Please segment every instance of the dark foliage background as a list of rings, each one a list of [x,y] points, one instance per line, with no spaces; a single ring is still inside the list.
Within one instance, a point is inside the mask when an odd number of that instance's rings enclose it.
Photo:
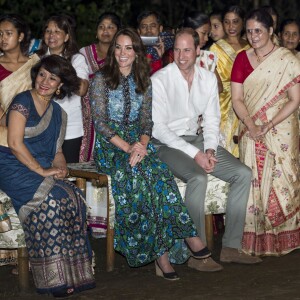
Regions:
[[[41,34],[44,23],[50,15],[61,13],[65,13],[74,17],[77,25],[77,39],[80,46],[87,45],[94,41],[95,37],[95,29],[98,16],[105,11],[112,11],[118,14],[122,19],[125,25],[135,26],[135,20],[140,11],[151,9],[159,11],[162,15],[166,25],[176,27],[180,22],[183,16],[187,11],[197,9],[209,14],[214,9],[223,9],[226,5],[233,4],[239,4],[247,11],[262,5],[270,4],[277,9],[280,15],[281,19],[289,17],[298,18],[300,9],[300,1],[296,0],[275,0],[271,1],[267,0],[241,0],[237,1],[221,0],[123,0],[51,0],[0,0],[0,5],[1,13],[17,13],[23,16],[25,20],[29,23],[33,36],[39,38]]]

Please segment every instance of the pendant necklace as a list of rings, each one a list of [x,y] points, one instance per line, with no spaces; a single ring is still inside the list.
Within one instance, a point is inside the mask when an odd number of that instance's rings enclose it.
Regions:
[[[38,98],[39,99],[47,103],[49,103],[49,101],[51,100],[51,96],[50,98],[42,96],[43,95],[39,95],[37,91],[35,89],[35,93]]]
[[[274,50],[275,46],[275,44],[274,44],[271,50],[272,51],[270,51],[266,54],[262,56],[259,56],[256,51],[256,49],[253,49],[255,54],[257,58],[257,62],[260,63],[262,58],[266,57],[267,56]]]

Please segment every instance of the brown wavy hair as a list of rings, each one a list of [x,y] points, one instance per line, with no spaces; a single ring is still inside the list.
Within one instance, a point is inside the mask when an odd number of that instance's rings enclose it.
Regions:
[[[136,58],[133,63],[132,67],[132,71],[136,85],[136,92],[140,94],[145,93],[147,89],[150,84],[150,66],[145,53],[144,46],[142,42],[140,37],[135,29],[131,28],[124,28],[117,32],[112,41],[108,50],[106,59],[105,60],[105,64],[102,70],[106,79],[106,82],[111,89],[115,89],[119,86],[121,72],[120,72],[118,64],[115,57],[116,42],[119,36],[123,35],[127,36],[131,39],[133,48],[136,54]]]

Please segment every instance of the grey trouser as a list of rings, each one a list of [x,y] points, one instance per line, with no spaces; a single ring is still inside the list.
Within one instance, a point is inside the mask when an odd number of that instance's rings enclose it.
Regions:
[[[249,195],[252,174],[251,169],[242,163],[221,146],[218,146],[216,157],[218,161],[214,170],[211,174],[216,177],[230,184],[226,210],[226,220],[225,231],[222,242],[224,247],[241,248],[241,243],[245,221],[246,207]],[[206,243],[205,230],[205,199],[207,184],[207,174],[190,156],[179,150],[169,147],[155,139],[152,140],[158,151],[159,158],[168,165],[170,169],[176,177],[187,183],[185,198],[185,203],[192,219],[195,224],[202,241]],[[203,138],[202,134],[198,136],[182,136],[183,139],[203,151]]]

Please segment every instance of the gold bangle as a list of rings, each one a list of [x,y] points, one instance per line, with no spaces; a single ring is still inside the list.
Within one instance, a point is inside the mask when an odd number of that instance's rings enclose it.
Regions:
[[[271,129],[272,127],[274,129],[275,126],[274,125],[273,121],[271,119],[270,122],[272,125]]]

